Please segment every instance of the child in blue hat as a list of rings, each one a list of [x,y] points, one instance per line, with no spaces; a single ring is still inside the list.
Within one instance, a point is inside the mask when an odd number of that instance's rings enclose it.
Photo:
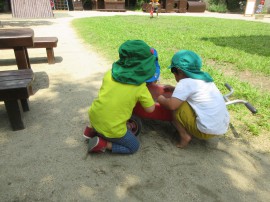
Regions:
[[[166,98],[162,95],[159,96],[157,100],[162,106],[174,111],[173,123],[179,133],[180,141],[177,145],[177,147],[183,148],[188,145],[192,138],[194,136],[200,139],[207,139],[223,135],[227,132],[229,124],[229,116],[224,99],[222,95],[214,83],[212,78],[208,73],[201,71],[202,63],[201,59],[197,54],[192,51],[186,50],[180,50],[172,57],[171,64],[169,67],[174,75],[176,81],[178,82],[175,87],[169,86],[166,89],[173,92],[171,98]]]
[[[150,47],[143,40],[128,40],[119,47],[119,60],[113,63],[112,69],[105,74],[98,96],[92,103],[88,111],[91,127],[87,127],[83,136],[89,139],[88,146],[88,152],[103,152],[106,150],[110,150],[114,153],[129,154],[135,153],[139,148],[139,142],[137,139],[127,127],[126,123],[132,115],[133,109],[138,101],[147,112],[153,112],[155,108],[155,103],[146,85],[146,81],[154,76],[156,69],[155,63],[156,57]]]

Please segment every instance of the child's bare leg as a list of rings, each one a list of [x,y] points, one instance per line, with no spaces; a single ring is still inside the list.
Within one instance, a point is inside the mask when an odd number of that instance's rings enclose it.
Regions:
[[[185,129],[182,125],[182,124],[178,122],[178,121],[174,119],[172,123],[173,123],[173,124],[176,128],[180,137],[180,141],[179,144],[178,142],[176,146],[180,148],[183,148],[187,146],[191,140],[192,139],[191,136]]]

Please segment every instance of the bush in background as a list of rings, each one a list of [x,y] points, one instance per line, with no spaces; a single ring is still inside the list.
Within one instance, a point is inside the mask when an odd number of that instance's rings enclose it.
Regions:
[[[226,4],[224,0],[208,0],[208,6],[207,10],[211,11],[212,12],[226,13],[227,12],[227,8]]]
[[[203,0],[205,1],[207,6],[207,10],[213,12],[225,13],[229,11],[230,12],[243,12],[244,10],[242,5],[245,5],[246,1],[247,0]]]

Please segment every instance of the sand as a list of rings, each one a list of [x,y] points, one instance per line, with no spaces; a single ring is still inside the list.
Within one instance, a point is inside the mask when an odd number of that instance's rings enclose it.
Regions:
[[[76,17],[91,16],[101,13],[84,11],[86,12],[58,13],[55,19],[29,20],[20,20],[5,16],[1,18],[4,28],[17,27],[31,27],[35,32],[35,36],[57,36],[59,40],[58,46],[55,50],[56,64],[48,65],[46,61],[46,54],[44,49],[29,49],[29,55],[32,68],[35,73],[35,85],[36,92],[29,100],[30,111],[23,114],[26,129],[18,131],[11,130],[3,102],[0,103],[0,201],[128,201],[220,201],[258,201],[268,201],[270,197],[270,170],[269,145],[260,146],[261,141],[249,142],[233,136],[230,131],[226,137],[205,141],[195,140],[185,149],[180,149],[176,147],[177,136],[171,124],[166,122],[143,120],[143,131],[139,138],[141,145],[140,150],[132,155],[123,155],[107,153],[86,155],[87,144],[82,136],[84,128],[88,123],[87,109],[97,94],[104,72],[111,68],[111,61],[107,61],[98,53],[93,51],[91,46],[86,46],[78,37],[70,25],[70,21]],[[12,50],[1,50],[0,65],[2,70],[17,69]],[[239,15],[227,15],[226,18],[244,18]],[[103,15],[114,15],[120,13],[103,13]]]

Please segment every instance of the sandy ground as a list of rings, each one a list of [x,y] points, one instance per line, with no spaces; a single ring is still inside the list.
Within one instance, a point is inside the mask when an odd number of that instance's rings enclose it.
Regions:
[[[175,147],[177,137],[175,131],[169,123],[144,120],[142,133],[139,137],[141,144],[140,150],[134,155],[114,155],[108,152],[103,154],[85,155],[87,146],[82,136],[83,130],[88,121],[87,110],[91,102],[97,94],[103,74],[106,70],[111,68],[111,61],[107,61],[98,53],[93,51],[90,46],[85,46],[69,25],[71,20],[78,17],[101,15],[97,12],[83,12],[57,13],[55,19],[29,20],[11,19],[10,15],[0,15],[4,28],[17,27],[30,27],[34,29],[36,36],[57,36],[59,40],[58,46],[55,50],[56,64],[50,65],[46,64],[45,49],[29,49],[32,68],[35,73],[35,87],[37,91],[30,99],[30,111],[23,114],[26,128],[15,132],[11,130],[3,102],[0,105],[0,201],[149,201],[242,201],[249,202],[270,201],[270,170],[269,145],[262,148],[259,141],[254,143],[234,137],[230,131],[226,137],[207,141],[193,140],[187,149],[182,150]],[[1,70],[16,69],[13,50],[1,50],[0,61]],[[240,15],[227,15],[223,14],[217,17],[236,18],[246,20],[255,20],[251,17],[244,17]],[[204,17],[216,17],[211,13],[199,14]],[[115,13],[103,13],[103,15],[115,15]],[[121,15],[134,13],[116,13]]]

